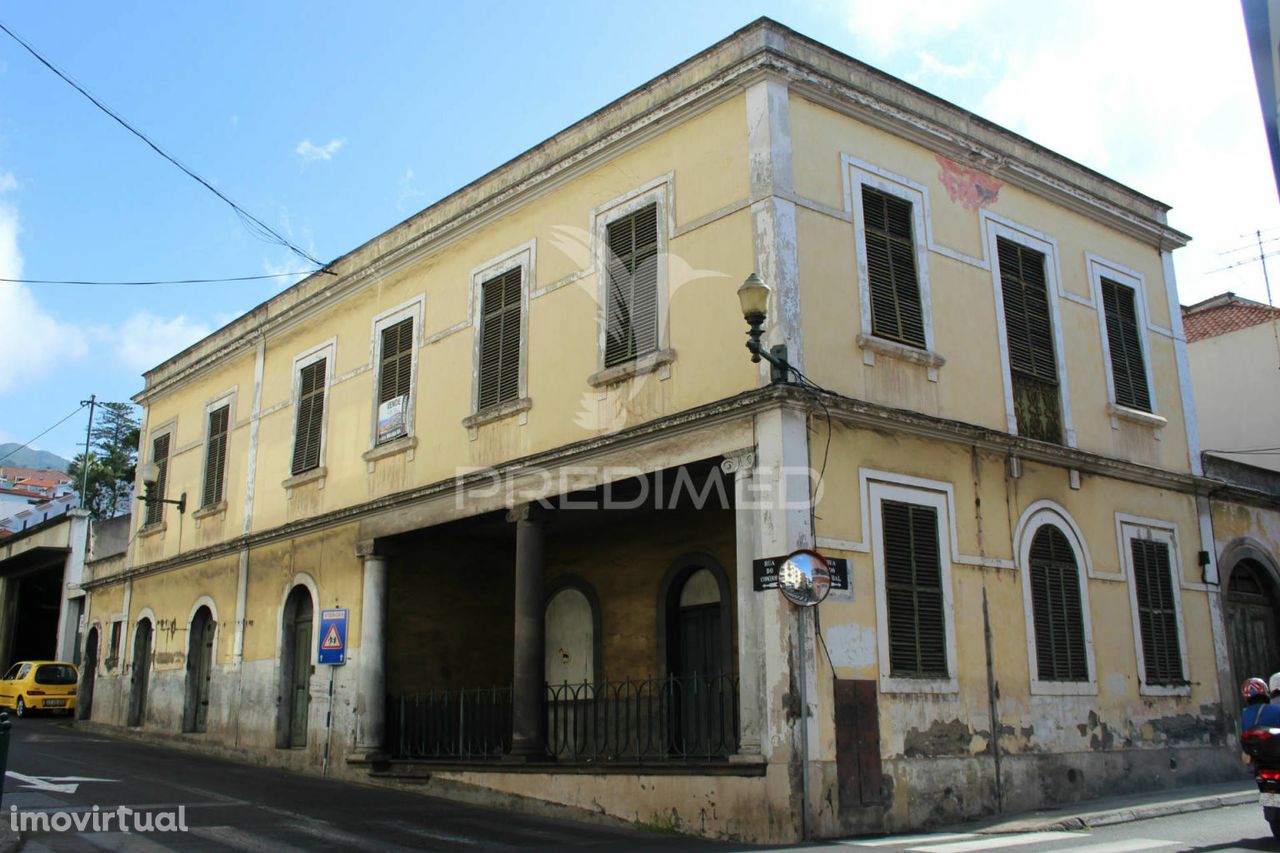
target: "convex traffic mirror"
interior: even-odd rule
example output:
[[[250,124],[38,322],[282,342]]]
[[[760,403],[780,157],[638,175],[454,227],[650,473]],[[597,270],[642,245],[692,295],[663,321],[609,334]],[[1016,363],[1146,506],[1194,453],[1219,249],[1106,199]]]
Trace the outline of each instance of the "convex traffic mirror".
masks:
[[[787,599],[797,606],[807,607],[816,605],[825,599],[831,588],[831,577],[826,559],[818,552],[806,549],[801,549],[789,555],[778,570],[778,588]]]

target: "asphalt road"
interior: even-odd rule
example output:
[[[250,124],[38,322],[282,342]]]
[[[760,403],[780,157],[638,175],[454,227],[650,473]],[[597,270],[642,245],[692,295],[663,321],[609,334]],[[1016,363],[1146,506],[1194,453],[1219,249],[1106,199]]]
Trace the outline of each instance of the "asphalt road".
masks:
[[[20,821],[28,814],[68,815],[57,820],[90,822],[57,832],[54,824],[23,832],[23,853],[49,851],[121,850],[155,853],[162,851],[260,851],[274,853],[315,850],[555,850],[706,851],[744,849],[676,836],[533,817],[471,806],[412,793],[338,782],[225,761],[82,732],[59,719],[31,718],[15,721],[0,819],[7,827],[14,818],[10,806],[18,807]],[[124,817],[132,828],[137,820],[149,821],[152,832],[119,831],[119,805],[141,813]],[[180,806],[187,830],[159,831],[176,819]],[[103,825],[108,812],[114,813],[111,825]]]

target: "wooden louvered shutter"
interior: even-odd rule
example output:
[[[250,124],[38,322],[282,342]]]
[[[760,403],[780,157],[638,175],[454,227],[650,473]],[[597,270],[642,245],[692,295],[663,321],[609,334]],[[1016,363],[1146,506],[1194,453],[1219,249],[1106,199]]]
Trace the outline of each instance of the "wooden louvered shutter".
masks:
[[[921,297],[916,267],[912,206],[911,202],[863,185],[864,238],[867,258],[873,335],[921,348],[926,346]]]
[[[1089,675],[1085,647],[1079,573],[1074,553],[1064,534],[1053,525],[1045,525],[1038,530],[1031,545],[1029,566],[1038,676],[1041,681],[1088,681]]]
[[[1120,405],[1144,411],[1151,411],[1150,395],[1144,365],[1133,289],[1103,277],[1101,281],[1102,297],[1107,337],[1116,402]]]
[[[1057,443],[1062,443],[1062,431],[1057,369],[1044,254],[1009,240],[998,238],[997,247],[1009,362],[1018,432],[1030,438]]]
[[[1168,547],[1164,542],[1136,539],[1132,539],[1131,544],[1140,631],[1142,643],[1147,684],[1172,686],[1184,684],[1170,561]]]
[[[156,437],[153,441],[152,461],[157,465],[158,471],[157,481],[150,491],[148,496],[163,499],[166,494],[170,447],[170,434],[166,434]],[[147,503],[145,519],[145,524],[149,525],[159,523],[163,517],[164,503]]]
[[[206,460],[202,506],[209,506],[222,502],[224,494],[224,483],[229,420],[229,406],[223,406],[208,414],[208,434],[206,450]]]
[[[479,368],[478,408],[481,410],[517,399],[519,394],[521,335],[521,268],[517,267],[481,284],[481,316]]]
[[[320,359],[300,370],[298,408],[295,429],[295,443],[291,470],[294,475],[319,467],[325,402],[325,380],[327,359]]]
[[[947,643],[936,510],[931,507],[888,501],[882,503],[882,522],[890,664],[890,675],[908,677],[948,677]]]
[[[413,318],[407,318],[382,330],[378,402],[380,404],[399,397],[408,395],[410,390],[412,358]]]
[[[607,225],[607,272],[605,368],[621,364],[658,349],[658,250],[657,207],[656,203]]]

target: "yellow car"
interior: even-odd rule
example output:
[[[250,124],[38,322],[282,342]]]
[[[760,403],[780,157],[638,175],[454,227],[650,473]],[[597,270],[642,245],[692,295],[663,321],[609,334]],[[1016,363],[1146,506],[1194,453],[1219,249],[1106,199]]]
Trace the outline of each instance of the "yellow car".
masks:
[[[39,710],[69,713],[74,712],[79,671],[72,663],[52,661],[21,661],[13,665],[0,681],[0,708],[12,708],[17,717],[23,717],[29,712]]]

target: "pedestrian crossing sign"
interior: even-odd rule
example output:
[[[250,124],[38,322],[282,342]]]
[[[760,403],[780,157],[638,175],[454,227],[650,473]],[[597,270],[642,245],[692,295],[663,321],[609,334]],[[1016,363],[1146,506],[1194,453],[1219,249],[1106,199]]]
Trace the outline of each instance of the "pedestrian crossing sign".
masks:
[[[317,659],[318,664],[339,665],[345,664],[345,653],[348,609],[330,609],[320,611],[320,641]]]

